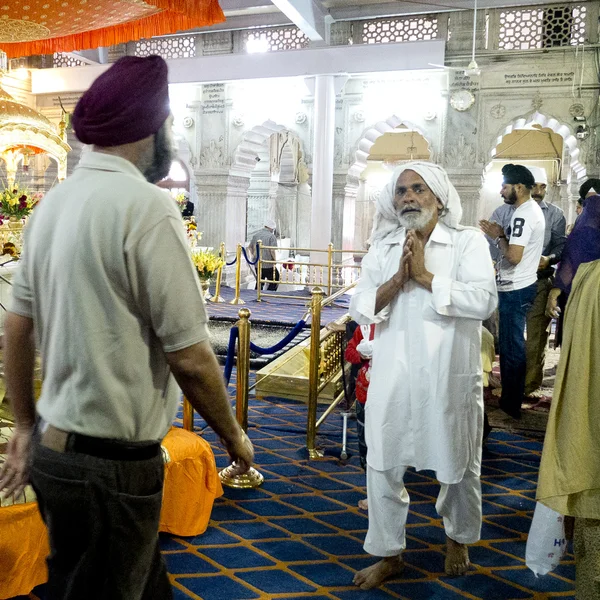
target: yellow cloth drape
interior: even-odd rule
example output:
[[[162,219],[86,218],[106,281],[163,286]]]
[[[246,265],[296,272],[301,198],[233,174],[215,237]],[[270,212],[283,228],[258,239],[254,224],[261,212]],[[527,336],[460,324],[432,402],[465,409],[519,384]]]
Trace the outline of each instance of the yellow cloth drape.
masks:
[[[161,443],[169,458],[165,465],[165,478],[159,530],[178,536],[192,536],[202,534],[208,526],[214,500],[223,494],[212,450],[207,441],[192,433],[173,426]],[[28,594],[33,588],[47,580],[46,556],[50,553],[46,527],[43,522],[36,501],[0,508],[0,600]]]
[[[159,531],[181,536],[192,536],[201,534],[206,530],[210,517],[214,500],[222,495],[223,491],[215,463],[213,452],[207,441],[197,435],[173,426],[161,444],[168,452],[170,460],[165,465],[165,481]]]
[[[0,598],[5,599],[28,594],[33,588],[47,580],[46,558],[49,552],[49,546],[46,527],[43,522],[36,502],[30,502],[26,504],[18,504],[0,509]]]
[[[564,515],[600,520],[600,279],[600,260],[580,265],[574,280],[565,313],[563,342],[540,468],[537,499],[545,505]]]
[[[484,327],[482,327],[482,337],[481,352],[483,376],[483,386],[486,387],[489,385],[489,376],[492,372],[493,368],[493,363],[495,359],[495,348],[493,335]]]

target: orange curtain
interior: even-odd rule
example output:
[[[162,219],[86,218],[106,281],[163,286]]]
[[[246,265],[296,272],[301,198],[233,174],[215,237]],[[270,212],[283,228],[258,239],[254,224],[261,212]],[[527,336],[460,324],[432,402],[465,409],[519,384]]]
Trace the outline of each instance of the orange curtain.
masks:
[[[0,48],[11,58],[34,55],[49,54],[111,46],[136,40],[169,34],[212,25],[226,20],[217,0],[145,0],[146,4],[157,7],[160,11],[152,15],[128,22],[65,36],[52,37],[52,22],[48,22],[47,26],[51,33],[50,37],[31,41],[12,43],[3,43]],[[35,0],[31,0],[30,4],[36,4]]]

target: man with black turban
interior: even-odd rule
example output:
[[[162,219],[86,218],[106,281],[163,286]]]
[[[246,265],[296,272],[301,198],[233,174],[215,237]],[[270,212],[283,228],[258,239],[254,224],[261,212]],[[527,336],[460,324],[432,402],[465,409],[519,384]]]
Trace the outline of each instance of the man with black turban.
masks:
[[[19,494],[30,479],[50,535],[48,598],[65,600],[167,600],[173,596],[157,540],[163,481],[163,461],[160,444],[171,425],[179,405],[178,383],[189,400],[221,438],[240,472],[247,470],[253,459],[252,445],[234,419],[218,364],[208,341],[207,316],[177,207],[167,192],[152,184],[168,174],[173,155],[166,62],[159,57],[124,57],[101,75],[81,98],[72,117],[76,136],[89,146],[72,176],[49,192],[27,226],[24,254],[13,284],[13,303],[5,324],[5,377],[16,418],[16,426],[0,476],[0,489],[7,495]],[[33,400],[34,331],[40,349],[44,375],[42,394],[36,406]]]
[[[497,265],[498,306],[499,314],[499,347],[502,388],[500,408],[514,418],[519,418],[525,390],[526,367],[525,326],[527,314],[534,301],[537,291],[537,273],[544,244],[545,222],[542,210],[530,194],[536,182],[532,173],[522,165],[507,164],[502,168],[503,184],[500,193],[505,203],[515,207],[507,231],[499,223],[481,220],[480,227],[494,242],[501,255]]]

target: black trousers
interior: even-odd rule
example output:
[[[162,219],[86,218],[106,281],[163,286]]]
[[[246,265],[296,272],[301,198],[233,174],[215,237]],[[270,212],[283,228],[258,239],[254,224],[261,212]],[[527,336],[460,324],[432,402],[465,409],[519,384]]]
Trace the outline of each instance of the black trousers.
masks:
[[[48,528],[50,540],[50,554],[48,561],[49,578],[47,588],[47,600],[171,600],[173,596],[165,565],[159,550],[158,528],[161,507],[164,470],[162,454],[148,460],[130,461],[107,460],[75,452],[57,452],[35,443],[31,471],[31,481],[36,493],[41,514]]]
[[[279,272],[274,266],[266,267],[262,266],[261,269],[261,274],[260,278],[263,280],[272,280],[279,281],[280,279]],[[276,291],[278,288],[278,283],[269,283],[267,287],[267,291]],[[255,288],[258,289],[258,280]],[[261,288],[262,290],[265,284],[263,283]]]

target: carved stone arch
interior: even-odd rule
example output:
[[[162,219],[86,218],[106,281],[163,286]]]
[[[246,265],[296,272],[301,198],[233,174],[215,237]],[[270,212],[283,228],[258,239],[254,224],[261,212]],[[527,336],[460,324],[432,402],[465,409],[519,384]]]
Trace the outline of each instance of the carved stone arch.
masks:
[[[299,155],[302,151],[299,136],[293,131],[282,125],[271,120],[267,120],[262,124],[256,126],[244,133],[241,141],[234,152],[227,182],[227,197],[234,197],[247,196],[251,176],[261,155],[264,156],[265,148],[270,157],[270,142],[272,134],[280,134],[285,132],[287,136],[279,146],[279,154],[277,158],[278,171],[274,174],[272,171],[270,177],[273,184],[294,185],[298,182]],[[275,209],[271,206],[269,217],[279,220]],[[278,227],[282,225],[278,222]]]
[[[256,160],[261,148],[269,139],[272,134],[287,129],[282,125],[268,119],[261,125],[257,125],[250,130],[244,133],[242,140],[234,152],[232,162],[229,173],[230,176],[249,178],[256,164]]]
[[[533,125],[539,125],[544,128],[548,128],[560,135],[564,141],[564,147],[570,158],[570,168],[575,175],[578,181],[586,176],[586,168],[580,161],[580,149],[577,139],[568,125],[551,116],[547,116],[538,112],[535,112],[527,117],[519,117],[511,122],[502,129],[496,139],[494,147],[490,153],[490,160],[495,157],[497,147],[505,136],[519,129],[529,129]],[[489,163],[483,173],[487,172]]]
[[[396,115],[392,115],[384,121],[380,121],[365,130],[358,143],[354,161],[348,171],[346,180],[344,206],[343,245],[344,250],[359,249],[354,243],[355,231],[357,224],[355,220],[356,201],[359,189],[361,174],[367,166],[367,161],[375,141],[384,134],[395,131],[400,125],[404,125],[410,130],[417,132],[426,140],[429,148],[431,148],[431,142],[420,128],[409,121],[400,118]]]
[[[571,184],[587,177],[587,170],[580,160],[581,152],[578,141],[572,129],[566,124],[551,116],[546,115],[536,111],[530,115],[518,117],[500,129],[494,140],[494,146],[490,151],[489,158],[484,168],[482,181],[485,185],[485,179],[492,166],[492,161],[496,155],[498,147],[504,137],[517,130],[531,129],[534,124],[551,130],[563,138],[562,166],[560,171],[566,175],[567,185],[560,185],[560,199],[556,202],[565,212],[568,221],[572,220],[574,208],[573,195],[570,190]],[[482,187],[480,193],[480,200],[479,217],[487,218],[486,207],[484,188]],[[574,177],[568,177],[571,172]]]

